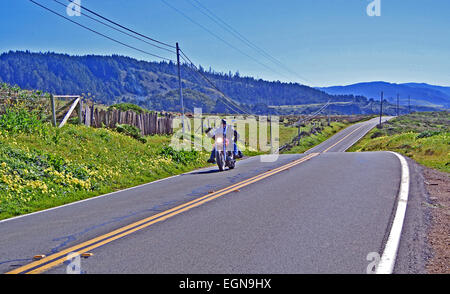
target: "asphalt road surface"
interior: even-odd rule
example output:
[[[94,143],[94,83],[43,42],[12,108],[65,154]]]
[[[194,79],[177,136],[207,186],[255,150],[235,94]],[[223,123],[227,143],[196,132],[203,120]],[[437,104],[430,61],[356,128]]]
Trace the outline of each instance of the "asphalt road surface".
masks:
[[[366,258],[371,251],[382,254],[395,211],[401,178],[401,165],[395,154],[387,152],[343,153],[379,122],[377,118],[347,128],[304,154],[280,155],[275,162],[265,162],[259,157],[252,157],[238,162],[236,169],[219,172],[217,167],[207,168],[65,206],[0,222],[0,271],[22,273],[66,273],[68,252],[86,252],[94,255],[80,260],[82,273],[177,273],[184,274],[209,273],[365,273],[369,263]],[[46,255],[42,260],[32,261],[34,255]]]

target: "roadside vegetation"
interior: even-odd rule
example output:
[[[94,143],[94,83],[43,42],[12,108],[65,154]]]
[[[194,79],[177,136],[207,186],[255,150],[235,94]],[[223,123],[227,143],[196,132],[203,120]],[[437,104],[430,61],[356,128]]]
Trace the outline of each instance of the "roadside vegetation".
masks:
[[[114,104],[108,107],[107,109],[110,110],[116,109],[122,111],[133,111],[140,114],[145,113],[150,113],[150,111],[143,108],[137,105],[129,103],[117,103],[119,104]]]
[[[130,187],[204,166],[207,158],[207,153],[194,151],[175,151],[170,146],[170,136],[149,136],[144,143],[129,136],[121,134],[114,130],[89,128],[84,126],[68,125],[60,129],[51,127],[47,122],[40,127],[39,132],[31,133],[12,133],[2,130],[0,134],[0,219],[43,209]]]
[[[409,157],[426,166],[445,172],[450,172],[450,113],[448,112],[428,112],[414,113],[393,119],[384,124],[381,129],[375,128],[370,132],[355,145],[348,150],[351,152],[388,150],[397,152]]]
[[[30,107],[20,99],[1,100],[2,109],[0,113],[0,219],[7,218],[48,208],[133,186],[205,166],[208,152],[188,151],[177,151],[170,147],[171,137],[158,135],[141,137],[139,131],[128,125],[120,125],[115,129],[97,129],[79,125],[68,124],[61,128],[56,128],[41,118],[40,111]]]

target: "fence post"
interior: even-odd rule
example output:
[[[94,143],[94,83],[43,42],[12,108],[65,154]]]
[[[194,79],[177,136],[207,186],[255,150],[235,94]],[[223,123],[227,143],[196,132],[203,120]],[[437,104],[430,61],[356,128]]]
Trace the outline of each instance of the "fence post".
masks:
[[[92,106],[92,107],[90,115],[91,115],[90,120],[90,124],[91,126],[95,126],[94,123],[94,107],[95,103],[93,101]]]
[[[57,127],[56,126],[56,117],[55,102],[53,94],[51,94],[50,97],[51,102],[52,118],[52,122],[53,126]]]
[[[82,113],[83,107],[83,102],[81,98],[80,96],[80,98],[78,107],[78,111],[79,123],[80,125],[84,123],[82,121],[83,119]]]

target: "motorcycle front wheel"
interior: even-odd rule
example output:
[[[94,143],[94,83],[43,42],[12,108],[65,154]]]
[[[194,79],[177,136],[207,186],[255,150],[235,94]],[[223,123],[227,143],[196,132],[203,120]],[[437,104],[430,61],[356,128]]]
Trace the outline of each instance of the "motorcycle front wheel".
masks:
[[[229,168],[230,169],[234,169],[235,167],[235,159],[233,153],[229,152],[228,155],[229,156],[228,159],[227,165]]]
[[[216,161],[220,171],[223,171],[225,168],[225,162],[224,153],[222,152],[216,152]]]

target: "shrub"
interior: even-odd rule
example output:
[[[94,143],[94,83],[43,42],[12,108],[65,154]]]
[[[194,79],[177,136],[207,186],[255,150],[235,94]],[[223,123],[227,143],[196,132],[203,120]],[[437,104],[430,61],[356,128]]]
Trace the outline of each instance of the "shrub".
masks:
[[[140,114],[149,112],[150,111],[146,110],[139,106],[134,104],[128,103],[117,103],[119,104],[115,104],[108,107],[108,110],[116,109],[122,111],[133,111]]]
[[[143,137],[141,136],[140,129],[134,126],[126,124],[120,124],[116,126],[116,131],[136,139],[137,140],[145,144],[148,141]]]
[[[425,131],[421,133],[417,136],[417,139],[430,137],[440,134],[440,131],[427,131],[429,130]]]
[[[189,162],[193,162],[199,159],[199,152],[194,150],[190,151],[182,150],[178,151],[169,146],[165,146],[160,150],[160,155],[165,156],[163,157],[168,157],[172,158],[173,161],[177,163],[181,163],[185,165],[189,163]]]
[[[383,133],[378,131],[375,131],[371,136],[372,139],[380,137],[384,136],[383,135]]]
[[[16,106],[10,106],[5,109],[5,113],[0,116],[0,129],[6,131],[10,133],[25,133],[29,134],[34,133],[40,130],[43,124],[39,118],[37,113],[33,111],[28,111],[27,109]]]

